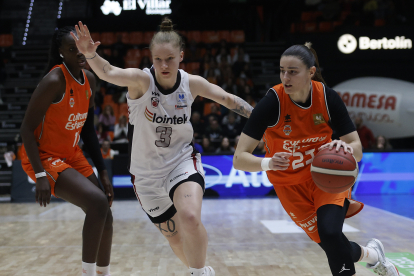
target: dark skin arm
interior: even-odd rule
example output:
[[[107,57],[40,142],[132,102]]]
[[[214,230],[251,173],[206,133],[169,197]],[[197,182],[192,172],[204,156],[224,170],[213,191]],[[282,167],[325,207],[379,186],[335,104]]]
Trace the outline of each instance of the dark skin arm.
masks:
[[[111,206],[113,201],[114,197],[113,187],[109,179],[108,175],[107,170],[103,170],[98,172],[100,176],[101,182],[104,188],[104,191],[108,198],[109,205]],[[96,90],[96,79],[94,75],[90,72],[88,70],[84,70],[85,73],[87,77],[92,91],[92,95],[90,99],[89,108],[93,107],[94,109],[94,101]]]
[[[26,151],[28,157],[35,173],[45,172],[39,155],[37,139],[34,134],[35,130],[42,121],[46,112],[51,104],[60,100],[65,92],[66,82],[63,73],[60,68],[59,68],[52,71],[40,81],[31,98],[21,126],[20,132]],[[50,185],[47,177],[41,177],[36,180],[36,202],[45,207],[50,203],[51,193]]]

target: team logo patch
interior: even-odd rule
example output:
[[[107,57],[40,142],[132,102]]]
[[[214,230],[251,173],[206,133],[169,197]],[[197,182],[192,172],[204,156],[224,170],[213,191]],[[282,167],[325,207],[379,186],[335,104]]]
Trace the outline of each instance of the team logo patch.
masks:
[[[175,109],[178,110],[182,109],[188,106],[186,105],[175,105]]]
[[[75,100],[72,98],[71,97],[69,103],[71,107],[72,109],[75,103]]]
[[[285,124],[287,122],[291,122],[291,115],[287,114],[285,117]]]
[[[319,114],[313,114],[313,116],[314,124],[317,125],[324,123],[326,123],[322,114],[318,113]]]
[[[291,126],[289,125],[285,125],[283,131],[285,134],[286,135],[290,135],[290,134],[292,131]]]
[[[71,89],[70,92],[70,96],[73,97],[74,95],[73,89]]]
[[[146,118],[146,119],[150,121],[151,122],[152,122],[154,115],[154,114],[150,112],[147,108],[147,106],[144,113]]]
[[[178,92],[177,95],[177,102],[178,104],[182,103],[186,103],[185,93],[183,92]]]
[[[151,105],[153,108],[157,108],[159,103],[159,98],[155,97],[152,97],[151,100]]]

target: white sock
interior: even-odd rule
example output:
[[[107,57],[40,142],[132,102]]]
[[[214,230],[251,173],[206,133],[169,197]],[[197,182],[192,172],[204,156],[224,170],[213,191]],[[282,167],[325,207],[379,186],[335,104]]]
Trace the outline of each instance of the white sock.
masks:
[[[82,276],[96,276],[96,263],[88,263],[82,262]]]
[[[110,265],[109,265],[105,267],[96,266],[96,272],[97,276],[109,276],[110,274]]]
[[[376,250],[372,248],[361,246],[363,256],[362,257],[361,261],[366,262],[369,264],[374,265],[379,261],[378,254]]]
[[[190,267],[189,270],[191,276],[202,276],[205,269],[205,267],[199,269],[193,268]]]

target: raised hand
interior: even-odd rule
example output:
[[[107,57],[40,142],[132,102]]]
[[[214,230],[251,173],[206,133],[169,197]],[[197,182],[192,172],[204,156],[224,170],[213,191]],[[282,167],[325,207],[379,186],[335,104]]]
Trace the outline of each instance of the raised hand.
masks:
[[[72,32],[70,33],[71,35],[74,39],[78,50],[88,58],[94,57],[97,47],[101,44],[98,40],[98,42],[94,42],[91,37],[90,33],[86,25],[83,25],[81,21],[78,22],[79,26],[75,24],[75,27],[77,35],[76,35]]]

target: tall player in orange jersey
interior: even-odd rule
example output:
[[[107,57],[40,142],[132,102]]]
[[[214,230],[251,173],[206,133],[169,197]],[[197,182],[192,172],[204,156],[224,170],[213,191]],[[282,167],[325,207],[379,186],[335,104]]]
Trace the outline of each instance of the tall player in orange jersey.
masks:
[[[282,83],[271,88],[263,99],[255,107],[241,135],[233,160],[235,169],[253,172],[258,171],[267,171],[268,178],[273,185],[282,205],[295,223],[304,230],[312,240],[319,244],[326,254],[332,274],[336,276],[355,276],[354,262],[363,260],[380,275],[394,276],[398,275],[398,271],[384,255],[384,248],[379,240],[371,239],[365,247],[348,240],[342,232],[344,219],[355,215],[363,208],[363,204],[350,199],[350,190],[339,194],[329,194],[319,189],[311,178],[310,165],[316,152],[323,148],[334,148],[338,151],[342,146],[348,154],[353,154],[358,161],[362,159],[362,146],[355,128],[341,99],[335,91],[326,86],[321,74],[316,53],[311,47],[310,43],[303,45],[294,45],[284,52],[280,60],[280,78]],[[262,137],[265,142],[266,156],[262,159],[251,154]],[[330,140],[334,129],[341,140]]]
[[[24,143],[22,165],[23,169],[36,183],[36,201],[43,207],[50,203],[51,194],[63,199],[81,208],[86,214],[83,230],[82,265],[82,275],[109,275],[109,267],[112,239],[112,214],[110,209],[113,199],[113,190],[103,161],[93,123],[95,85],[96,81],[92,73],[84,69],[86,61],[85,56],[79,52],[70,32],[76,30],[72,27],[65,27],[56,31],[52,38],[49,56],[49,63],[45,75],[33,93],[21,127],[21,134]],[[81,136],[99,173],[105,191],[101,190],[97,179],[78,144]]]

